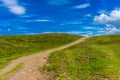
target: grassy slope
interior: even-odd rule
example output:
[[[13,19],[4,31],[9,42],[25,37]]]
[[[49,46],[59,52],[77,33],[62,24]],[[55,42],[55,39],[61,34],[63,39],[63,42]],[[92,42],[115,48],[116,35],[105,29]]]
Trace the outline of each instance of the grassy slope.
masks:
[[[68,49],[53,53],[49,58],[50,64],[49,66],[44,67],[45,71],[47,69],[49,71],[55,71],[57,73],[56,80],[119,80],[120,78],[120,35],[113,35],[109,36],[102,36],[89,38],[89,39],[82,43]]]
[[[40,35],[28,35],[24,36],[26,35],[22,36],[0,36],[0,69],[4,68],[8,63],[9,65],[9,62],[19,57],[32,54],[37,52],[42,51],[49,49],[50,49],[63,45],[67,44],[80,38],[79,36],[64,34],[44,34]]]

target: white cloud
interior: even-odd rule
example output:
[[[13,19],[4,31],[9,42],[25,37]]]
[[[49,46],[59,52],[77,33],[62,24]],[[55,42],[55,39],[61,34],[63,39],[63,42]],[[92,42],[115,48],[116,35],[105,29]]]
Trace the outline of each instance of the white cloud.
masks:
[[[25,14],[26,10],[23,6],[19,5],[17,0],[2,0],[2,1],[4,4],[9,10],[11,12],[17,15],[20,15]]]
[[[92,17],[92,15],[90,14],[86,14],[85,17]]]
[[[100,29],[94,26],[89,26],[91,27],[85,27],[82,29],[91,30],[96,30]]]
[[[91,31],[86,31],[86,35],[92,36],[94,33]]]
[[[39,19],[41,20],[36,20],[34,21],[41,22],[51,22],[53,20],[43,19]]]
[[[13,6],[9,7],[11,12],[12,12],[19,15],[24,14],[25,14],[25,10],[24,7],[20,6]]]
[[[76,25],[84,23],[80,21],[72,21],[74,22],[68,22],[62,23],[59,25]]]
[[[105,33],[105,31],[103,30],[101,30],[96,32],[100,33]]]
[[[79,31],[68,31],[64,32],[43,32],[43,34],[54,33],[61,33],[72,34],[81,35],[85,34],[85,32]]]
[[[84,32],[80,31],[67,31],[69,32],[65,32],[63,33],[74,34],[84,34]]]
[[[18,3],[17,0],[3,0],[3,3],[8,6],[16,5]]]
[[[113,32],[118,33],[119,32],[120,34],[120,9],[116,9],[112,11],[108,14],[106,13],[102,13],[98,16],[95,16],[94,18],[94,22],[99,24],[106,25],[106,30],[109,31],[110,32],[111,30],[113,34]],[[108,29],[109,30],[107,30],[107,29]]]
[[[107,34],[120,33],[120,29],[119,29],[115,27],[114,27],[110,28],[112,27],[107,27],[106,29],[107,33],[106,31]]]
[[[22,15],[18,17],[28,18],[31,17],[35,17],[37,15]]]
[[[46,19],[38,19],[34,20],[27,20],[27,22],[52,22],[54,20]]]
[[[86,4],[81,4],[74,7],[74,8],[79,9],[83,9],[87,8],[91,6],[90,3],[84,3]]]

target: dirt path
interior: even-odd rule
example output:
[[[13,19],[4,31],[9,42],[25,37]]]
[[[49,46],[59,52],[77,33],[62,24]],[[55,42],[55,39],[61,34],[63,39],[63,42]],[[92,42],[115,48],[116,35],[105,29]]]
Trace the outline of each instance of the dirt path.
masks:
[[[49,80],[49,78],[47,74],[43,74],[42,71],[41,73],[39,69],[45,65],[49,63],[47,62],[49,55],[54,52],[57,51],[68,48],[77,44],[84,41],[84,40],[88,38],[86,37],[84,37],[80,39],[67,45],[57,48],[56,48],[52,50],[50,50],[36,54],[30,55],[31,56],[22,57],[16,60],[12,61],[12,63],[7,66],[7,67],[0,71],[0,75],[5,73],[9,71],[15,67],[17,65],[21,63],[23,63],[23,65],[22,69],[18,70],[18,71],[11,75],[7,78],[4,80]]]

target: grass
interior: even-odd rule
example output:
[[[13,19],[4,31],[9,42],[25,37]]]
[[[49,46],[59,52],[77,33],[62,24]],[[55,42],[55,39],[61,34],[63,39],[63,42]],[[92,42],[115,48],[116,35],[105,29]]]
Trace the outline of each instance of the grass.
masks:
[[[71,35],[67,34],[43,34],[39,35],[29,35],[13,36],[0,36],[0,69],[4,68],[7,65],[13,60],[18,58],[22,56],[26,56],[31,54],[35,54],[35,53],[50,49],[54,48],[67,44],[76,40],[80,38],[80,36]]]
[[[0,80],[5,80],[6,76],[7,77],[21,68],[22,68],[22,64],[20,64],[18,65],[10,71],[1,75],[0,76]]]
[[[53,53],[49,58],[49,61],[50,65],[43,68],[43,70],[47,70],[49,73],[49,71],[53,71],[58,75],[53,79],[56,80],[120,80],[120,35],[111,35],[109,36],[100,36],[92,37],[88,39],[84,42],[70,48]]]

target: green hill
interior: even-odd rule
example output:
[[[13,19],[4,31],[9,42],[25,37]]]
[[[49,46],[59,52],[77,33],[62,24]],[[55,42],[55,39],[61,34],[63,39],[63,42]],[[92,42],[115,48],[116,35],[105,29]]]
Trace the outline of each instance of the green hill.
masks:
[[[42,34],[40,35],[29,35],[13,36],[0,36],[0,69],[4,68],[7,65],[13,60],[22,56],[24,56],[32,54],[46,50],[54,48],[67,44],[76,40],[80,38],[80,36],[71,35],[67,34]]]
[[[60,51],[53,53],[49,58],[49,66],[46,66],[42,69],[49,71],[47,72],[51,72],[51,71],[55,73],[54,75],[54,79],[57,80],[119,80],[120,78],[120,35],[112,35],[108,36],[98,36],[89,38],[84,42],[70,48]]]
[[[49,64],[48,66],[44,66],[43,69],[44,70],[51,73],[52,72],[54,76],[54,80],[119,80],[120,78],[120,35],[111,35],[107,36],[99,36],[91,37],[86,40],[85,41],[70,48],[52,53],[49,58]],[[26,56],[32,54],[51,49],[64,45],[68,44],[80,38],[82,36],[78,36],[66,34],[42,34],[40,35],[31,35],[11,36],[0,36],[0,69],[4,68],[7,65],[13,60],[18,58],[22,56]]]

